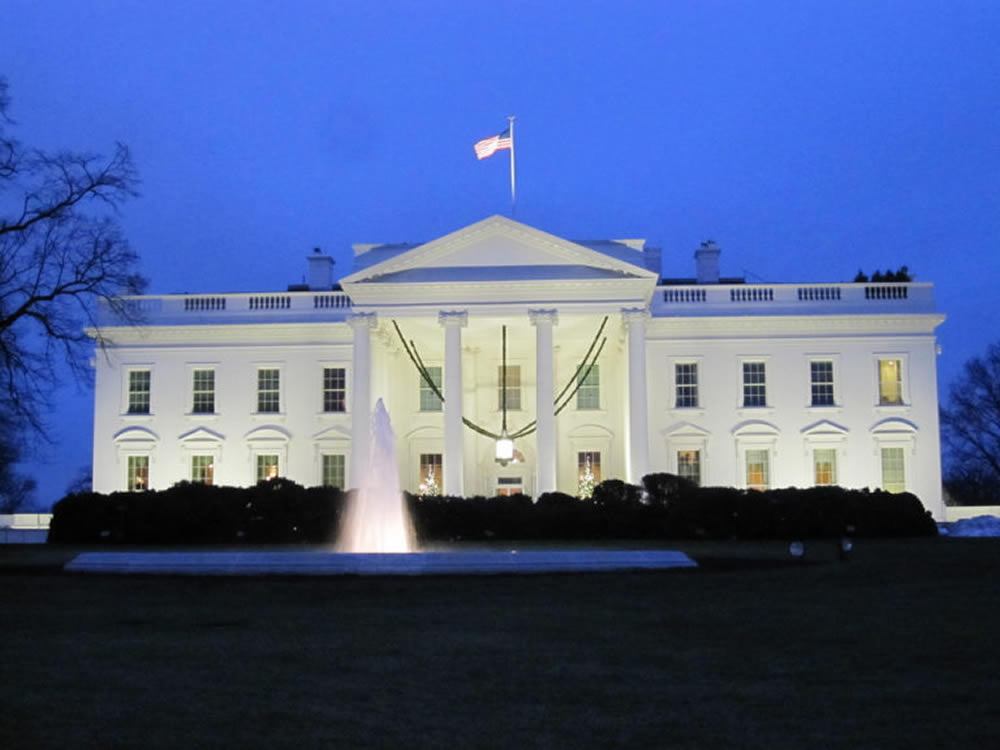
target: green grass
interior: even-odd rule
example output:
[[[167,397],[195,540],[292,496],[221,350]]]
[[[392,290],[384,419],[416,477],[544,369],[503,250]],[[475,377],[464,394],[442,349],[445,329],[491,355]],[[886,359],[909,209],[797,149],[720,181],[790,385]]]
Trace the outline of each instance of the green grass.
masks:
[[[1000,540],[860,540],[849,564],[836,563],[832,544],[810,546],[811,565],[762,565],[781,558],[783,545],[673,544],[710,563],[699,571],[479,578],[363,579],[90,577],[59,574],[59,564],[79,550],[0,547],[0,698],[0,747],[504,747],[678,747],[682,748],[989,747],[1000,738],[996,702],[1000,687],[994,633],[1000,620]]]

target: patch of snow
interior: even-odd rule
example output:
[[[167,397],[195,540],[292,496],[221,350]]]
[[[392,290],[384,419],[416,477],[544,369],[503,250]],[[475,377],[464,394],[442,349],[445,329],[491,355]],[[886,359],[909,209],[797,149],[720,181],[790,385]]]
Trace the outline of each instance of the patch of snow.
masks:
[[[956,521],[941,529],[942,533],[954,537],[1000,537],[1000,518],[990,515],[983,515]]]

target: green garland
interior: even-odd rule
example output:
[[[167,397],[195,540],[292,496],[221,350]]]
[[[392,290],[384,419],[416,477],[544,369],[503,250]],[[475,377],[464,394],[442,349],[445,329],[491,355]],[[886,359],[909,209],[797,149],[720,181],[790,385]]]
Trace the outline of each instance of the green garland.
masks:
[[[605,316],[584,358],[576,369],[574,374],[553,401],[554,415],[558,415],[572,400],[594,367],[607,341],[607,337],[600,338],[610,316]],[[405,350],[423,380],[443,404],[446,399],[440,389],[433,381],[417,350],[414,342],[405,338],[397,322],[393,318],[392,323]],[[489,431],[463,416],[462,423],[479,434],[495,440],[500,439],[500,434]],[[537,430],[537,418],[508,436],[511,440],[528,436]],[[593,353],[596,345],[597,351]],[[565,400],[560,403],[565,395]],[[579,377],[582,371],[583,377]]]

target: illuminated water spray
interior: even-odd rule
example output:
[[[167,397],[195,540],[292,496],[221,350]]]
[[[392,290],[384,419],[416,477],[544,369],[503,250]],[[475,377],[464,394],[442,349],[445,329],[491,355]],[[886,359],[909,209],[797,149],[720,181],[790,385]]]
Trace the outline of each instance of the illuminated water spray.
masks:
[[[413,526],[399,484],[394,435],[388,413],[380,398],[376,404],[371,423],[371,442],[368,468],[346,510],[337,543],[337,551],[348,553],[405,553],[415,551]]]

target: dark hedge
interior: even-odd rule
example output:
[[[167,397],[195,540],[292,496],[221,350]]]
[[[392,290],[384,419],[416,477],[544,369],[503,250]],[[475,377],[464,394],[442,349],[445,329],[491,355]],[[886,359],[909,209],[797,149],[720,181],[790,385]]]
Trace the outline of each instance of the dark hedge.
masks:
[[[589,500],[556,492],[543,494],[535,502],[523,495],[471,498],[406,496],[420,542],[464,540],[599,539],[788,539],[842,536],[916,536],[937,534],[936,524],[914,495],[833,487],[791,488],[760,492],[723,487],[699,487],[669,473],[644,476],[642,488],[613,479],[600,483]],[[49,542],[89,544],[320,544],[333,541],[348,494],[329,488],[307,488],[280,478],[249,488],[217,487],[184,482],[159,492],[68,495],[54,506]]]

